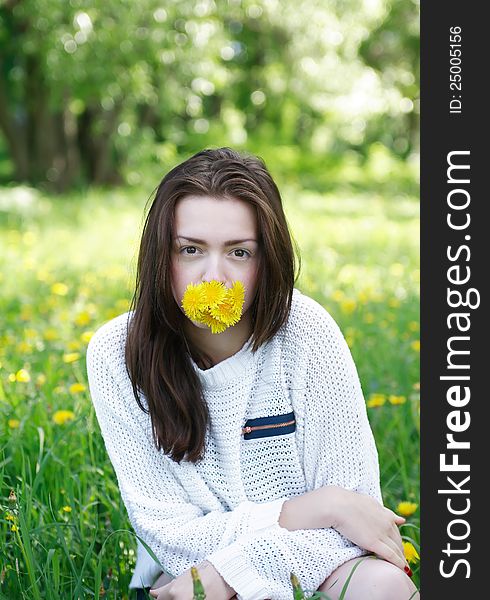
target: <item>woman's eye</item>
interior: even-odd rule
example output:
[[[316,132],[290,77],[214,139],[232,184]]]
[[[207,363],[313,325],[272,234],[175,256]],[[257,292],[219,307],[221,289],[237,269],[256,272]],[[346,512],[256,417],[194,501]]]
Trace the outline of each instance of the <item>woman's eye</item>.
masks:
[[[191,249],[196,250],[196,247],[192,246],[187,246],[189,247],[184,247],[179,250],[187,255],[193,255],[196,253],[194,252],[190,253],[186,252],[186,250]]]
[[[233,251],[235,252],[246,253],[238,256],[240,258],[242,258],[246,256],[250,256],[251,254],[247,250],[243,249],[237,249]]]

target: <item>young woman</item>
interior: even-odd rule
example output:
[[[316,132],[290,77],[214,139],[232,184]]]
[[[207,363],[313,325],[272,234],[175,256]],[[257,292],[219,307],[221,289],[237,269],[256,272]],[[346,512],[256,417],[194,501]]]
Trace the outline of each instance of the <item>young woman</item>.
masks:
[[[140,543],[131,586],[144,598],[143,587],[159,600],[192,600],[193,590],[190,567],[196,565],[209,600],[292,600],[291,571],[297,576],[304,590],[322,590],[335,600],[359,557],[372,553],[355,569],[345,600],[408,600],[419,596],[409,577],[398,528],[405,520],[382,505],[377,452],[368,420],[360,384],[349,349],[336,323],[321,305],[295,288],[295,255],[279,192],[262,160],[225,148],[200,152],[171,170],[160,183],[145,222],[139,254],[136,288],[131,310],[103,325],[92,338],[86,354],[90,390],[100,427],[133,528],[159,559],[164,572]],[[215,334],[206,323],[188,318],[181,303],[188,285],[217,281],[229,289],[239,280],[246,290],[239,322]]]

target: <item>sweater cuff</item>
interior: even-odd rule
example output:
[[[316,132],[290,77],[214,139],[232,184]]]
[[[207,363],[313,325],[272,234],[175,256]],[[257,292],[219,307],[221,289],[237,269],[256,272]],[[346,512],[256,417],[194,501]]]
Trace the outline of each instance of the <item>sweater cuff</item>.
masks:
[[[254,503],[250,511],[250,522],[252,523],[253,531],[257,531],[278,524],[279,519],[284,502],[289,499],[284,497],[273,501],[258,504]]]
[[[227,583],[235,590],[238,600],[263,600],[271,595],[268,591],[259,575],[247,562],[239,542],[235,542],[224,548],[214,552],[206,557],[206,560],[212,564]]]

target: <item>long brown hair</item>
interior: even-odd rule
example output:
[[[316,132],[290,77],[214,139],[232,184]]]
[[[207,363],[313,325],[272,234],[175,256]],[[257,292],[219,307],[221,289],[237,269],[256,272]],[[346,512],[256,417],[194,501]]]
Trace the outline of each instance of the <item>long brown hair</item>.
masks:
[[[301,260],[296,243],[290,234],[279,191],[263,161],[255,156],[241,154],[229,148],[203,150],[172,169],[159,184],[144,224],[137,265],[136,286],[129,310],[133,311],[128,328],[125,352],[126,365],[137,403],[142,410],[150,414],[155,444],[178,463],[183,459],[195,462],[203,458],[209,415],[200,380],[190,361],[191,356],[202,364],[209,364],[209,357],[202,353],[186,339],[183,328],[185,318],[174,299],[170,279],[170,272],[175,206],[179,199],[189,195],[239,199],[255,207],[259,237],[259,260],[256,296],[251,306],[252,326],[251,350],[254,354],[260,346],[270,340],[287,320],[291,306],[294,285],[301,267]],[[295,278],[295,257],[292,240],[299,260],[299,270]],[[143,405],[139,393],[144,393],[148,408]]]

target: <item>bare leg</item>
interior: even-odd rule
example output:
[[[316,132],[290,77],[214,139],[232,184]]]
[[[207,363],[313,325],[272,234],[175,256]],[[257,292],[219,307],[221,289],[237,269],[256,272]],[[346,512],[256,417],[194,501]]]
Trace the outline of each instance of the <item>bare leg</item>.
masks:
[[[171,581],[173,579],[164,573],[161,573],[161,574],[154,582],[151,587],[153,589],[157,588],[162,587]]]
[[[353,574],[346,591],[345,600],[420,600],[420,595],[416,587],[408,576],[397,567],[387,561],[373,557],[360,557],[348,561],[336,569],[323,583],[317,590],[326,593],[330,600],[339,600],[344,585],[357,562],[361,561]]]

